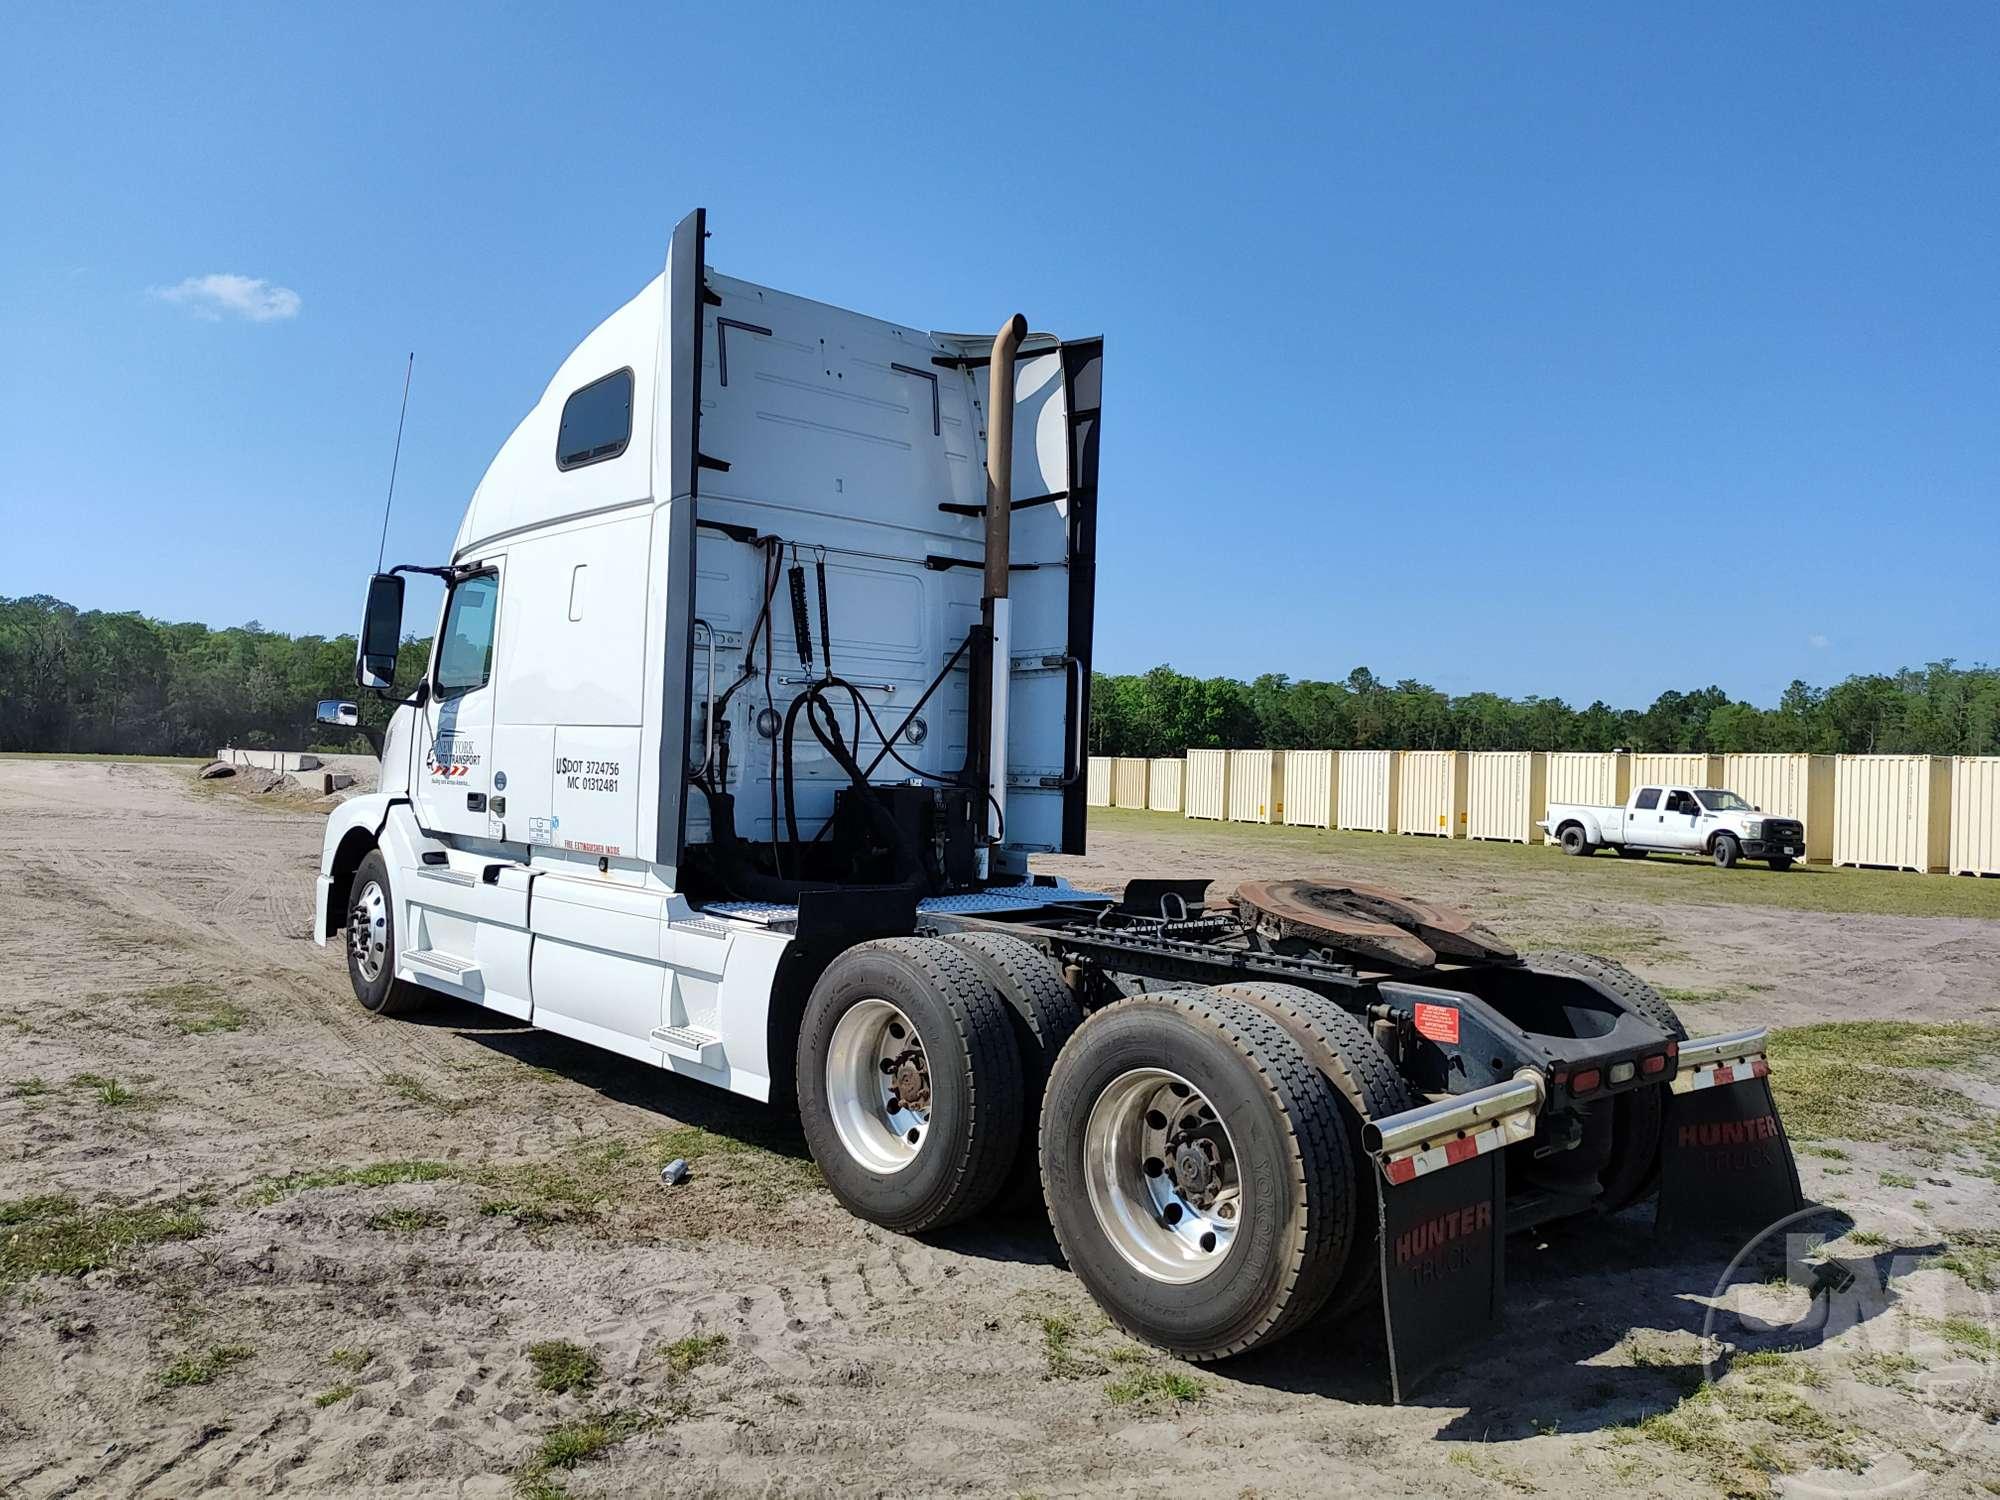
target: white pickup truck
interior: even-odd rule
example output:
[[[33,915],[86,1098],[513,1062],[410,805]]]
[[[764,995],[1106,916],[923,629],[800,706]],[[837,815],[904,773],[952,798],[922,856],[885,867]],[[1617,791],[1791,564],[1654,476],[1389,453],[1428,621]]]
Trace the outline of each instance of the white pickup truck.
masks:
[[[1601,847],[1613,848],[1623,857],[1640,858],[1656,850],[1710,856],[1718,867],[1731,868],[1744,858],[1765,860],[1773,870],[1784,871],[1805,854],[1804,825],[1795,819],[1767,816],[1732,790],[1650,785],[1635,788],[1626,807],[1551,803],[1541,826],[1550,839],[1569,855],[1588,856]]]

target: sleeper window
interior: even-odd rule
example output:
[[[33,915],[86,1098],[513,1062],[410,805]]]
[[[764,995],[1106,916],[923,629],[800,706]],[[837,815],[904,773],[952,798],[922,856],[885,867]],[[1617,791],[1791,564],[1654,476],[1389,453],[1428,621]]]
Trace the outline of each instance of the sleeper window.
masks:
[[[453,589],[437,654],[436,687],[441,696],[456,696],[482,687],[489,681],[497,606],[498,578],[493,574],[481,574],[461,582]]]
[[[632,429],[633,373],[628,368],[606,376],[573,392],[564,405],[558,438],[557,463],[559,470],[567,470],[616,457],[626,449]]]

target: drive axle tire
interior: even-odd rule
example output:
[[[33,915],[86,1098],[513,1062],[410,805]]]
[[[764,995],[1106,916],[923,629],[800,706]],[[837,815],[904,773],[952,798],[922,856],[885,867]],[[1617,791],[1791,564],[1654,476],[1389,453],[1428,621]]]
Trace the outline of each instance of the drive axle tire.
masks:
[[[1599,1111],[1610,1105],[1611,1142],[1608,1160],[1599,1175],[1602,1208],[1613,1213],[1650,1194],[1658,1174],[1666,1089],[1660,1084],[1623,1093],[1590,1107]],[[1597,982],[1626,1002],[1633,1011],[1679,1042],[1689,1035],[1679,1017],[1653,986],[1618,962],[1600,956],[1563,951],[1548,951],[1524,955],[1532,967],[1558,971]]]
[[[1590,842],[1586,832],[1580,825],[1570,824],[1563,827],[1559,833],[1559,841],[1562,851],[1567,855],[1578,857],[1587,857],[1594,853],[1594,847]]]
[[[1362,1147],[1362,1124],[1411,1109],[1419,1102],[1363,1020],[1329,998],[1297,986],[1260,982],[1216,987],[1215,993],[1256,1004],[1290,1033],[1334,1087],[1341,1105],[1352,1158],[1353,1230],[1346,1256],[1324,1310],[1323,1322],[1345,1320],[1370,1301],[1379,1308],[1380,1290],[1376,1203],[1381,1184],[1374,1160]]]
[[[1333,1087],[1289,1032],[1253,1005],[1209,991],[1183,990],[1133,996],[1090,1015],[1058,1057],[1050,1076],[1041,1119],[1040,1158],[1048,1213],[1066,1259],[1113,1321],[1132,1336],[1191,1360],[1216,1360],[1269,1344],[1296,1329],[1326,1304],[1352,1236],[1351,1149]]]
[[[801,1121],[812,1155],[836,1197],[854,1214],[891,1230],[910,1234],[942,1227],[981,1209],[999,1192],[1021,1146],[1023,1078],[1010,1009],[982,968],[959,947],[934,939],[905,937],[865,942],[835,957],[817,982],[804,1011],[798,1044],[797,1085]]]
[[[380,1016],[411,1015],[429,1003],[431,992],[395,977],[398,943],[395,927],[395,906],[386,862],[379,850],[371,850],[361,861],[350,884],[345,932],[347,966],[353,992],[365,1009]]]
[[[1731,869],[1737,864],[1741,856],[1740,844],[1732,834],[1724,833],[1718,835],[1713,842],[1712,851],[1713,862],[1718,868]]]
[[[1050,1065],[1083,1020],[1082,1008],[1065,982],[1053,958],[1045,951],[1016,936],[991,933],[944,934],[942,941],[960,950],[976,964],[1010,1009],[1022,1076],[1022,1134],[1006,1198],[1039,1202],[1040,1190],[1036,1144],[1033,1138]]]

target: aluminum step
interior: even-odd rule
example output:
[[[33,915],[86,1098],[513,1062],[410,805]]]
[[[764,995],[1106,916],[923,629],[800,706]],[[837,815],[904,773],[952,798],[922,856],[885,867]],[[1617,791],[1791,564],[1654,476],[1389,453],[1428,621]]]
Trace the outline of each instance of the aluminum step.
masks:
[[[719,1034],[692,1026],[663,1026],[653,1030],[649,1036],[670,1055],[702,1066],[717,1067],[723,1063],[722,1039]]]
[[[400,955],[402,962],[458,984],[469,986],[478,980],[480,973],[479,965],[474,961],[463,959],[432,949],[406,950]]]

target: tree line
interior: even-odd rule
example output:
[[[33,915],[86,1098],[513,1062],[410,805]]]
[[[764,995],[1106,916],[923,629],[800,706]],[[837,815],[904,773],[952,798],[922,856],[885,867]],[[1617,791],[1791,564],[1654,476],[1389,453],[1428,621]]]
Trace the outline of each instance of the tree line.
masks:
[[[0,599],[0,751],[197,756],[225,745],[366,752],[367,738],[315,723],[317,701],[335,697],[359,703],[363,722],[381,728],[392,706],[354,689],[354,636],[291,636],[251,623],[226,629],[154,620],[134,612],[83,611],[49,596]],[[429,655],[429,641],[410,638],[399,657],[399,677],[412,683],[421,676]]]
[[[1732,698],[1718,687],[1664,691],[1645,709],[1611,707],[1600,699],[1581,709],[1553,697],[1510,698],[1484,691],[1453,697],[1412,679],[1387,684],[1360,667],[1340,681],[1297,680],[1271,673],[1247,682],[1225,677],[1194,678],[1162,665],[1140,675],[1093,674],[1090,744],[1097,755],[1176,755],[1188,748],[1534,750],[2000,754],[2000,670],[1982,665],[1964,669],[1947,660],[1893,673],[1856,675],[1823,689],[1795,679],[1771,708]]]
[[[1822,690],[1795,680],[1772,708],[1733,699],[1716,687],[1662,693],[1647,709],[1613,708],[1600,700],[1578,710],[1558,698],[1475,693],[1453,697],[1412,679],[1387,684],[1362,667],[1338,681],[1190,677],[1163,665],[1141,675],[1094,675],[1090,741],[1094,754],[1168,756],[1192,747],[1793,751],[1869,753],[2000,754],[2000,669],[1941,661],[1919,669],[1855,676]],[[391,705],[352,686],[353,636],[291,636],[250,624],[226,629],[154,620],[134,612],[83,611],[48,596],[0,599],[0,751],[203,755],[222,745],[363,750],[367,741],[315,723],[320,698],[351,698],[372,727],[384,725]],[[414,684],[429,660],[429,640],[411,636],[401,652],[399,677]]]

